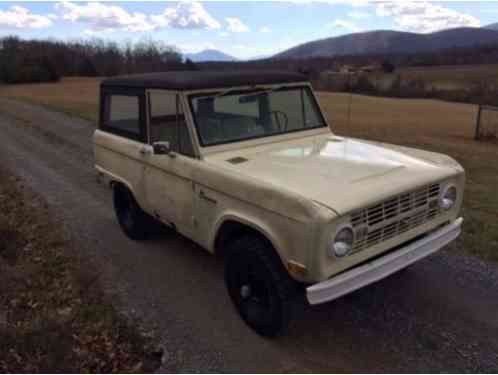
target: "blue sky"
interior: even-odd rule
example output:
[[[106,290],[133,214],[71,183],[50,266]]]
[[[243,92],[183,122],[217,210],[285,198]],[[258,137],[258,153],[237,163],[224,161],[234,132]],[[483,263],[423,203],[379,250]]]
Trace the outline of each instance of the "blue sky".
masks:
[[[0,36],[15,35],[25,38],[56,38],[65,40],[95,38],[114,40],[121,43],[149,38],[173,45],[185,52],[196,52],[208,48],[215,48],[240,58],[272,54],[307,41],[355,32],[379,29],[391,29],[426,33],[446,28],[462,26],[478,27],[498,21],[498,2],[461,1],[457,2],[413,1],[329,0],[318,1],[308,0],[290,0],[286,1],[188,1],[172,2],[164,1],[142,2],[89,2],[73,1],[51,2],[0,2]]]

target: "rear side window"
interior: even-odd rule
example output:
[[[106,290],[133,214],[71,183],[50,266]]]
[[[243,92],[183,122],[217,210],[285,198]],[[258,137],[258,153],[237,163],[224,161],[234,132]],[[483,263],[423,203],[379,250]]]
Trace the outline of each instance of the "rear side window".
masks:
[[[145,137],[141,119],[141,109],[142,95],[128,95],[109,93],[105,93],[102,104],[103,106],[103,119],[102,123],[104,130],[108,131],[112,133],[136,140],[144,141]]]
[[[109,118],[107,123],[108,127],[117,129],[138,135],[140,134],[139,107],[139,98],[136,96],[113,95],[109,97]]]

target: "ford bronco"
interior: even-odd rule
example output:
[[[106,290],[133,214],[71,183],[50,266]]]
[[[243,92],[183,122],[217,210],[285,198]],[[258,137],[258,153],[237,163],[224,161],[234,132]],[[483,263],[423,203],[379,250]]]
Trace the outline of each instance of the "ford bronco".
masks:
[[[281,72],[196,72],[155,73],[109,78],[101,82],[99,128],[94,135],[95,166],[101,179],[112,186],[116,217],[125,234],[133,240],[145,239],[158,220],[210,251],[225,258],[225,280],[228,293],[243,320],[261,335],[274,336],[282,332],[288,323],[291,304],[303,294],[311,305],[331,301],[390,275],[439,250],[460,235],[462,220],[459,215],[464,188],[465,172],[456,161],[445,155],[409,148],[343,137],[333,134],[307,79],[300,74]]]

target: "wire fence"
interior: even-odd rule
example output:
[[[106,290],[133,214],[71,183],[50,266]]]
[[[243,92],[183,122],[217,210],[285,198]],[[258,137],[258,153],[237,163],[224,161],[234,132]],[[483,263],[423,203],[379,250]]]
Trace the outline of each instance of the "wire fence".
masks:
[[[498,107],[480,105],[478,109],[476,121],[475,136],[473,137],[477,140],[498,140]]]

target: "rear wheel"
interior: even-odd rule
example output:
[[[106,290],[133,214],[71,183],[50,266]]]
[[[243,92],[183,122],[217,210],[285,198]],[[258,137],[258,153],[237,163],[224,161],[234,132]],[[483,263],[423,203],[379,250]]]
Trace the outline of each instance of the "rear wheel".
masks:
[[[261,335],[269,337],[275,337],[285,332],[289,325],[293,299],[297,293],[296,283],[288,275],[271,245],[258,236],[250,235],[239,238],[229,244],[228,255],[225,271],[225,279],[228,292],[235,306],[245,323]]]
[[[118,221],[123,231],[130,239],[137,240],[142,240],[146,239],[150,231],[151,225],[151,221],[149,217],[139,206],[129,189],[119,183],[113,186],[113,193],[115,213]]]

